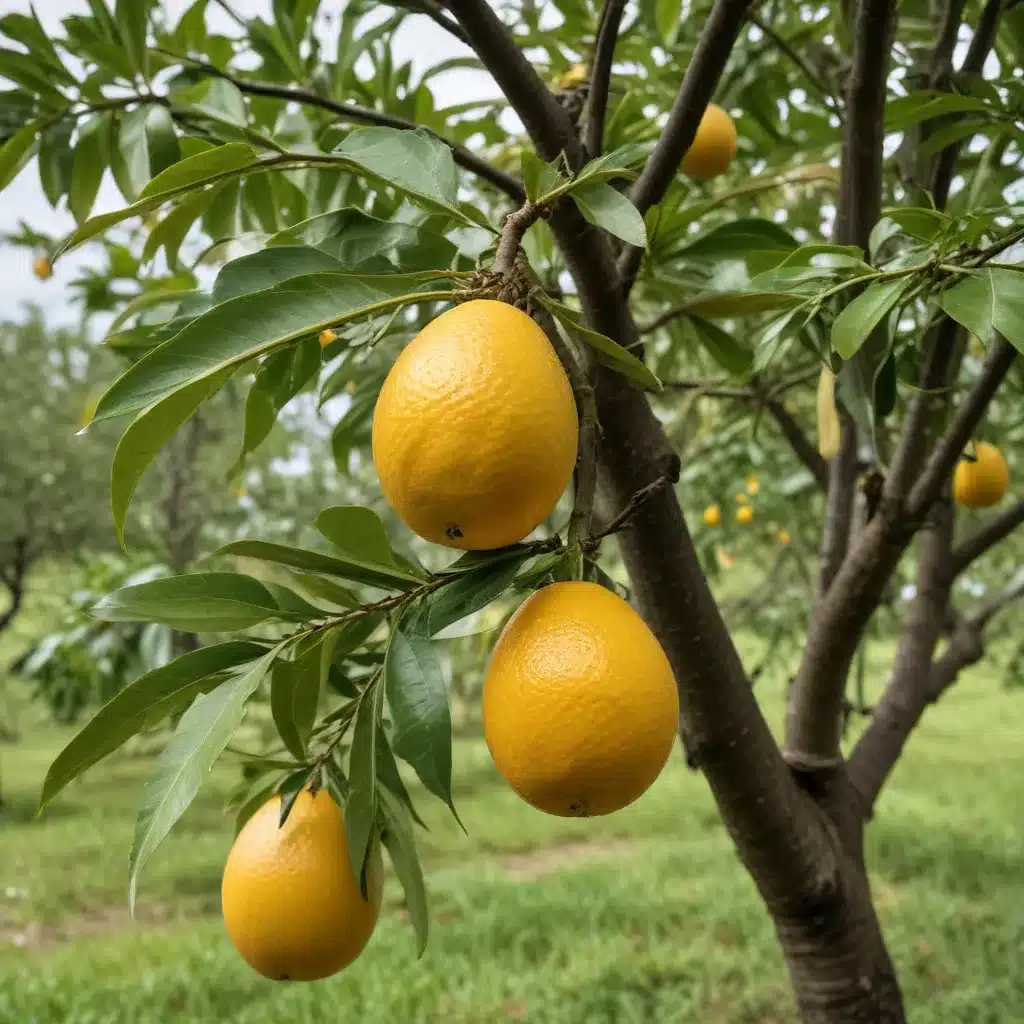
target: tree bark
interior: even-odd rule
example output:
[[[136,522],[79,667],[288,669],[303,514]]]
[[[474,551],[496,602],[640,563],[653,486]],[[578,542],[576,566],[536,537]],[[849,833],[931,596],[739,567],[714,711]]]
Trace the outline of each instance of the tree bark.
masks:
[[[0,616],[0,634],[9,627],[20,610],[23,602],[25,580],[30,562],[27,536],[20,536],[13,541],[11,559],[8,565],[0,567],[0,580],[9,591],[9,606]]]

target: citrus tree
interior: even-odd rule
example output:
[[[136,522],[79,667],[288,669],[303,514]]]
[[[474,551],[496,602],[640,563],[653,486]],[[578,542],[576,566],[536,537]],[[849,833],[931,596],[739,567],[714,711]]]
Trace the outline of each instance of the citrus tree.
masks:
[[[134,302],[121,311],[110,344],[129,342],[140,357],[99,400],[96,421],[131,416],[114,455],[111,505],[120,532],[134,488],[158,452],[230,379],[247,381],[242,455],[259,446],[282,408],[304,390],[344,402],[332,441],[349,472],[375,475],[404,527],[364,506],[334,505],[315,516],[325,544],[311,549],[250,539],[221,549],[224,569],[161,579],[110,594],[95,614],[234,636],[189,653],[119,692],[54,762],[42,802],[145,725],[186,708],[144,794],[130,861],[130,887],[238,726],[250,698],[268,689],[280,742],[251,764],[237,801],[242,829],[224,875],[228,932],[252,965],[272,977],[323,977],[358,956],[376,920],[382,842],[404,887],[421,950],[429,918],[412,828],[416,813],[396,758],[452,809],[450,717],[436,634],[511,593],[530,594],[496,643],[483,689],[484,731],[499,768],[525,799],[554,814],[608,813],[635,798],[662,768],[676,724],[690,763],[702,772],[775,927],[804,1022],[904,1021],[901,991],[873,908],[862,839],[880,790],[926,708],[983,652],[986,623],[1022,591],[1012,531],[1024,518],[1024,502],[1004,498],[1012,470],[1019,473],[1024,291],[1019,206],[1024,8],[1008,0],[922,0],[756,5],[746,0],[583,0],[319,5],[313,0],[275,0],[270,21],[199,0],[173,26],[153,4],[92,1],[51,39],[31,16],[7,15],[0,69],[17,87],[4,95],[3,183],[35,156],[45,193],[79,222],[51,259],[142,217],[148,232],[140,257],[148,292],[188,266],[217,268],[213,285]],[[802,625],[784,740],[774,739],[707,576],[735,560],[723,538],[775,546]],[[851,673],[881,607],[913,580],[889,680],[858,743],[842,747]],[[397,59],[394,39],[409,28],[444,39],[447,56],[423,70]],[[607,572],[611,538],[626,570],[636,618]],[[125,203],[89,217],[106,168]],[[984,567],[985,597],[952,600],[957,580]],[[239,556],[276,565],[275,583],[229,570]],[[440,105],[444,76],[470,73],[456,103]],[[406,526],[437,545],[413,554]],[[571,510],[557,501],[573,476]],[[282,912],[279,883],[297,895]]]

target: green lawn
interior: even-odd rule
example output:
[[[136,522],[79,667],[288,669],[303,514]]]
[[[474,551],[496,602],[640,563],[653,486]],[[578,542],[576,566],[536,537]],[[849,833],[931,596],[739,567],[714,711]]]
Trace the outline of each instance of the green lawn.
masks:
[[[225,763],[143,874],[137,922],[126,916],[126,867],[135,804],[149,765],[145,758],[113,758],[73,785],[39,820],[33,814],[45,767],[70,732],[32,724],[23,713],[24,743],[1,749],[7,805],[0,813],[0,1021],[15,1024],[155,1024],[166,1021],[253,1024],[469,1022],[779,1024],[793,1020],[784,970],[764,913],[723,832],[701,778],[686,771],[677,756],[653,789],[633,807],[610,818],[582,821],[548,818],[517,800],[494,773],[481,742],[461,741],[456,748],[457,803],[470,835],[463,836],[440,805],[418,795],[431,829],[421,839],[434,920],[428,953],[418,962],[396,885],[390,886],[380,927],[363,957],[342,976],[314,985],[275,985],[254,975],[230,949],[217,918],[219,873],[231,836],[220,806],[235,774]],[[1007,1024],[1024,1019],[1024,696],[1004,692],[982,672],[975,672],[930,716],[885,798],[871,832],[871,858],[878,898],[915,1024]],[[776,720],[782,694],[767,688],[765,699]]]

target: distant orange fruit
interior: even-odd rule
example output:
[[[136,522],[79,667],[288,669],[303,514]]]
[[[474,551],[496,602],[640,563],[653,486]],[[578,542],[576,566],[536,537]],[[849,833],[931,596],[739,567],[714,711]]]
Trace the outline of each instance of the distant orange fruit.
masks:
[[[228,857],[222,881],[222,910],[230,941],[253,969],[273,980],[314,980],[328,977],[351,963],[363,950],[376,925],[382,896],[382,867],[379,845],[375,845],[367,870],[369,900],[364,899],[351,869],[344,821],[340,810],[326,789],[313,794],[307,791],[300,793],[283,827],[279,827],[281,798],[275,795],[256,811],[237,836]]]
[[[736,509],[735,516],[736,521],[741,524],[748,524],[754,519],[754,509],[749,505],[742,505]]]
[[[637,612],[622,598],[596,583],[574,581],[551,584],[532,594],[513,615],[495,644],[486,673],[483,694],[484,737],[499,772],[525,801],[549,814],[578,817],[604,815],[625,807],[646,791],[660,774],[675,743],[678,727],[678,696],[673,673],[659,643]]]
[[[329,328],[320,332],[319,338],[319,342],[322,348],[326,347],[337,340],[338,335],[334,330]]]
[[[406,525],[429,541],[461,549],[491,549],[513,544],[529,534],[552,513],[571,477],[577,456],[578,420],[570,383],[545,333],[527,314],[501,301],[473,300],[457,306],[430,322],[400,354],[381,388],[373,417],[371,450],[384,495]]]
[[[703,520],[705,524],[710,527],[716,527],[720,525],[722,521],[721,508],[716,504],[705,507],[703,514]]]
[[[776,536],[781,545],[788,545],[791,541],[791,534],[786,528],[779,528],[776,533]]]
[[[33,259],[33,272],[36,277],[41,280],[46,280],[52,276],[52,265],[46,257],[40,256]]]
[[[751,473],[746,477],[745,486],[747,493],[753,496],[758,494],[760,489],[760,481],[756,474]]]
[[[749,503],[749,499],[748,495],[744,492],[738,492],[735,496],[735,500],[737,505],[745,505]]]
[[[998,447],[987,442],[978,442],[975,447],[975,458],[971,460],[965,457],[957,465],[953,478],[954,497],[957,503],[967,508],[987,508],[995,505],[1001,500],[1009,487],[1010,477],[1007,462]]]
[[[691,146],[683,158],[681,167],[684,174],[697,180],[708,180],[725,172],[729,167],[737,151],[738,142],[736,129],[731,117],[725,110],[714,104],[709,104],[705,111]]]

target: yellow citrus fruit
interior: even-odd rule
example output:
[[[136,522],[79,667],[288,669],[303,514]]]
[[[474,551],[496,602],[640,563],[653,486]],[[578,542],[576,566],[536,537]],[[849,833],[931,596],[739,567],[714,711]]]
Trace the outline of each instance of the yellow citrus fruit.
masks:
[[[705,508],[703,515],[704,524],[710,527],[716,527],[720,525],[722,520],[721,509],[716,503]]]
[[[45,280],[52,276],[52,266],[50,262],[47,258],[41,256],[35,258],[33,262],[33,272],[36,277],[41,280]]]
[[[496,643],[487,669],[483,694],[483,722],[486,741],[498,770],[524,800],[547,813],[563,816],[596,816],[615,812],[636,800],[656,779],[670,755],[678,727],[678,697],[672,670],[658,641],[634,609],[620,597],[595,583],[573,581],[552,584],[531,595],[510,619]]]
[[[589,72],[588,66],[583,63],[578,63],[571,66],[569,70],[556,78],[555,83],[556,87],[563,90],[568,89],[586,82]]]
[[[975,447],[975,457],[974,461],[964,458],[958,463],[954,475],[954,496],[957,503],[967,508],[988,508],[998,503],[1007,491],[1010,479],[1007,462],[998,447],[986,442],[978,442]]]
[[[577,452],[578,420],[570,383],[545,334],[529,316],[506,303],[473,299],[437,317],[402,351],[384,382],[375,409],[372,430],[373,457],[384,495],[408,527],[427,540],[461,549],[491,549],[515,543],[529,534],[552,513],[572,474]]]
[[[750,474],[746,477],[745,486],[747,493],[753,496],[758,494],[760,489],[760,483],[758,477],[754,474]]]
[[[737,505],[745,505],[749,503],[749,499],[748,495],[744,492],[738,492],[735,496],[735,500]]]
[[[735,518],[738,523],[745,524],[750,523],[754,517],[754,511],[752,507],[748,505],[742,505],[736,509]]]
[[[735,560],[724,548],[718,548],[716,551],[716,558],[721,568],[725,569],[729,569],[735,564]]]
[[[788,545],[791,541],[791,534],[786,528],[779,528],[776,533],[776,536],[781,545]]]
[[[334,330],[328,328],[320,332],[319,339],[320,346],[323,348],[328,346],[336,340],[338,336]]]
[[[824,366],[819,377],[817,393],[817,425],[819,454],[826,460],[832,459],[838,454],[841,438],[841,426],[835,399],[835,376],[829,367]]]
[[[731,117],[725,110],[714,104],[709,104],[705,111],[693,141],[682,162],[682,171],[686,176],[699,180],[707,180],[723,173],[727,170],[737,151],[737,132]]]
[[[274,980],[314,980],[331,976],[352,962],[363,950],[374,929],[379,913],[382,890],[382,868],[379,848],[376,844],[367,869],[368,900],[364,899],[351,869],[343,815],[327,790],[300,793],[283,827],[279,827],[281,797],[275,796],[258,809],[238,834],[227,860],[222,881],[222,909],[229,938],[245,960],[259,973]]]

